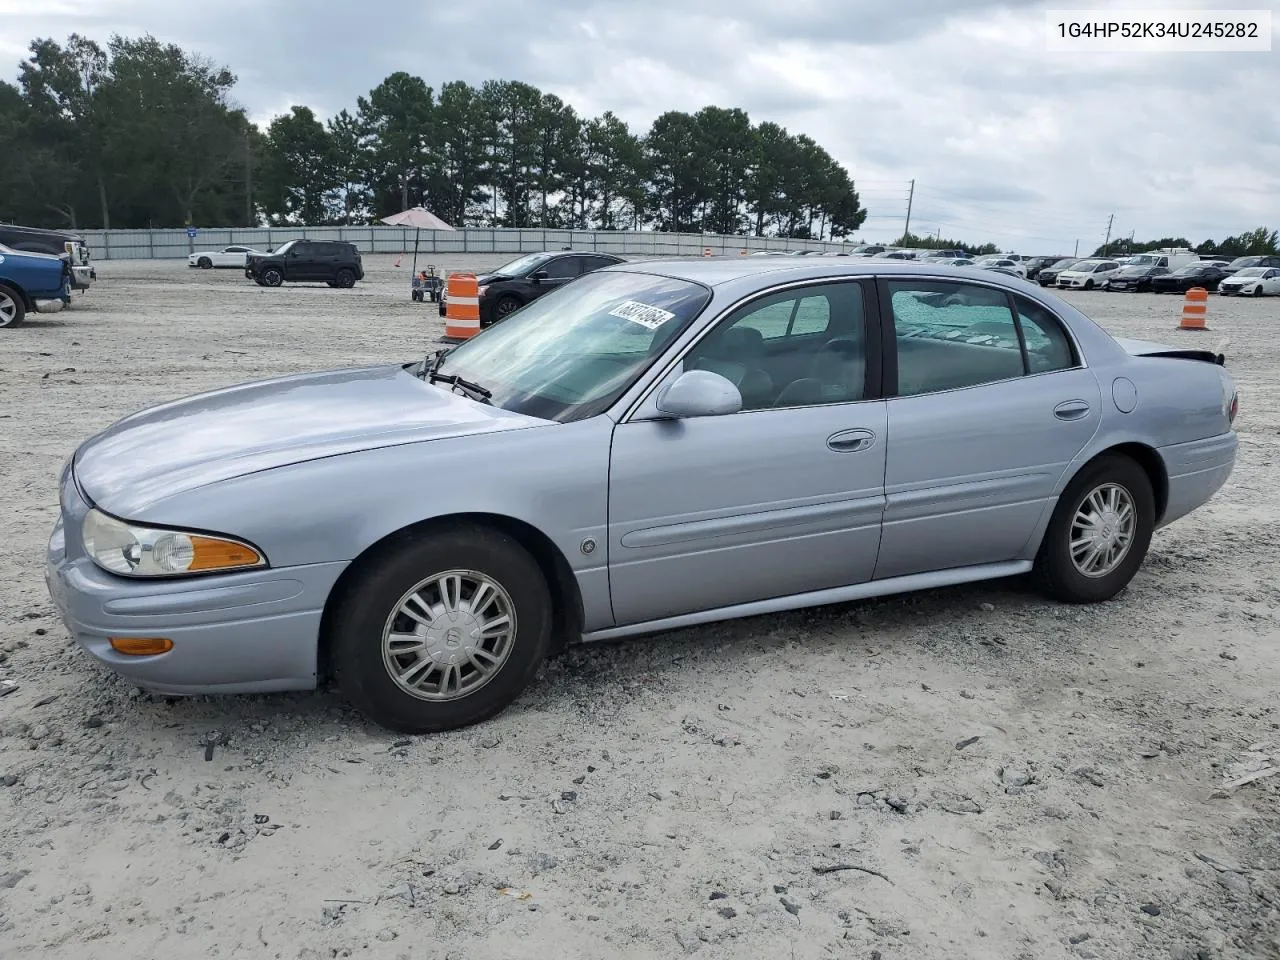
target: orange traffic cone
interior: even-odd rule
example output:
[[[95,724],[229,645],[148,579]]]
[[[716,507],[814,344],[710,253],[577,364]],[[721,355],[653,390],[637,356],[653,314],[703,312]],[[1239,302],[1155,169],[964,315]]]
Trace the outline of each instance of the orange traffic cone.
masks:
[[[404,253],[402,253],[397,259],[393,265],[396,268],[400,268]]]
[[[1206,320],[1208,292],[1204,287],[1193,287],[1186,292],[1179,329],[1186,330],[1207,330]]]

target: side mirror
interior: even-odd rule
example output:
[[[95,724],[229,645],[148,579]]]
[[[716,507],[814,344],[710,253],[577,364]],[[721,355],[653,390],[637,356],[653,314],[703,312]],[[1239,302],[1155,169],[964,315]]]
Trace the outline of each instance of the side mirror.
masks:
[[[680,375],[676,380],[661,391],[655,402],[657,411],[666,416],[678,418],[725,415],[740,412],[743,400],[739,389],[725,377],[707,370],[689,370]]]
[[[550,278],[546,270],[539,270],[530,275],[530,280],[535,284],[539,283]]]

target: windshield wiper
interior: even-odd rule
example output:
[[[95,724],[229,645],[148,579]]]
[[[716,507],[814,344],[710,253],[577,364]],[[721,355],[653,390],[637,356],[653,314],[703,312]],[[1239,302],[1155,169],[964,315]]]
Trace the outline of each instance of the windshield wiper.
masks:
[[[442,374],[434,371],[428,372],[428,379],[430,383],[444,382],[455,388],[462,390],[475,399],[488,404],[492,395],[491,391],[471,381],[466,380],[458,375]]]

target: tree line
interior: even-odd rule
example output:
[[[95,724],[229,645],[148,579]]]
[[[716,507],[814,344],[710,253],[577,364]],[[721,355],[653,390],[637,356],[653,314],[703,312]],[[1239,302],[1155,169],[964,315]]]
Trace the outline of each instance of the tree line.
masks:
[[[1199,255],[1216,256],[1230,259],[1242,256],[1280,254],[1280,231],[1267,229],[1264,225],[1235,236],[1228,236],[1220,244],[1209,238],[1194,247],[1185,237],[1171,238],[1167,237],[1148,241],[1133,243],[1126,239],[1115,240],[1101,246],[1093,253],[1094,257],[1109,257],[1169,248],[1193,249]]]
[[[227,68],[153,37],[112,37],[105,46],[73,33],[64,44],[44,38],[31,42],[16,85],[0,80],[0,143],[10,145],[0,166],[0,220],[84,229],[200,226],[366,224],[410,206],[422,205],[455,226],[640,229],[825,239],[848,237],[867,215],[847,171],[811,138],[768,121],[753,124],[742,109],[708,106],[694,113],[667,111],[639,135],[611,112],[586,118],[561,99],[525,83],[493,79],[476,87],[454,80],[435,89],[419,77],[398,71],[326,122],[301,104],[260,130],[231,99],[237,77]]]

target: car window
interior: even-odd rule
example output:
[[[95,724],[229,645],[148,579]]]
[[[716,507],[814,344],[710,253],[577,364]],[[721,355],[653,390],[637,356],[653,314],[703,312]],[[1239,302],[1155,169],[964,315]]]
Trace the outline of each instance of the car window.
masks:
[[[234,253],[245,252],[246,248],[238,246],[230,246],[225,248],[224,252],[229,253]]]
[[[566,279],[576,277],[581,273],[581,257],[560,257],[545,264],[540,269],[546,272],[549,279]]]
[[[604,257],[589,256],[581,258],[583,263],[582,270],[583,273],[589,272],[604,267],[615,264],[617,261]]]
[[[899,396],[909,396],[980,385],[1021,376],[1025,370],[1018,329],[1006,294],[1000,289],[941,281],[887,281],[896,335]]]
[[[863,284],[853,281],[843,281],[776,293],[745,305],[723,320],[685,356],[685,369],[708,369],[733,381],[743,395],[742,411],[850,402],[862,399],[865,394],[866,364],[866,334]]]
[[[1018,322],[1025,345],[1028,372],[1032,374],[1070,369],[1078,365],[1071,341],[1060,322],[1043,307],[1027,298],[1015,295]]]

